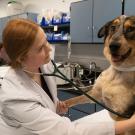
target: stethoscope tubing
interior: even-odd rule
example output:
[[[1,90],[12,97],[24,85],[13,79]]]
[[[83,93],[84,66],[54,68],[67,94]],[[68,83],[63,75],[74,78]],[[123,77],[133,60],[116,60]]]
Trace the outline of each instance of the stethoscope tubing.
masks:
[[[116,112],[105,105],[101,103],[94,98],[89,95],[82,90],[81,91],[81,87],[80,89],[75,83],[72,82],[74,81],[72,81],[65,76],[58,68],[53,60],[51,60],[52,63],[54,67],[54,69],[53,73],[49,74],[44,73],[43,76],[54,76],[64,80],[68,82],[70,82],[68,83],[75,87],[78,91],[87,97],[91,100],[93,101],[99,105],[106,109],[110,112],[120,117],[126,118],[130,118],[132,116],[128,115],[124,115],[117,112]],[[58,73],[61,75],[56,74]]]

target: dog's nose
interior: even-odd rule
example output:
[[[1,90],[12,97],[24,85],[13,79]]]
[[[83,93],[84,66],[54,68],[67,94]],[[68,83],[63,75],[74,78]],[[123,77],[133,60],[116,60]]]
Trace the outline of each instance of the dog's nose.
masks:
[[[112,42],[109,47],[111,52],[111,53],[115,53],[119,50],[120,46],[120,43],[116,42]]]

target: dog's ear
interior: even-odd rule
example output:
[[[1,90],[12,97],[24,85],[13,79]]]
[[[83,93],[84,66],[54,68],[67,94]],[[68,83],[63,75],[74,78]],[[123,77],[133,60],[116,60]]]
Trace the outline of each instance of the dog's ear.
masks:
[[[98,35],[98,38],[106,37],[107,36],[109,31],[109,27],[112,23],[112,21],[107,22],[104,26],[103,26],[99,29],[98,33],[97,37]]]

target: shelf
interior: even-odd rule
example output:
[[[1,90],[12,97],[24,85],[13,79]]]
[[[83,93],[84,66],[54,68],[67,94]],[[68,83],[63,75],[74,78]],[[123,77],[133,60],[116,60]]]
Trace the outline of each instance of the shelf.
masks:
[[[61,33],[61,31],[64,31],[66,33],[70,33],[70,24],[58,24],[60,25],[56,25],[42,26],[42,27],[45,32],[49,32],[50,34],[50,32]]]
[[[57,24],[45,26],[40,26],[44,29],[54,29],[54,26],[57,26],[59,28],[67,28],[65,27],[69,28],[70,27],[70,23],[67,23],[63,24]]]
[[[55,44],[56,42],[56,44],[61,43],[59,44],[64,43],[68,43],[68,40],[56,40],[52,41],[54,40],[50,41],[48,40],[49,43]]]

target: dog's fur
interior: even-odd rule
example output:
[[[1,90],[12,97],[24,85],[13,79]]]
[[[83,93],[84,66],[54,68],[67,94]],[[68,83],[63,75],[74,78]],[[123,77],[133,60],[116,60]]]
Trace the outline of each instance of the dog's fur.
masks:
[[[133,114],[135,110],[135,16],[131,16],[127,17],[123,16],[121,16],[104,25],[99,31],[98,36],[99,38],[104,37],[104,54],[108,61],[110,62],[111,66],[107,69],[103,71],[96,81],[96,82],[93,87],[88,93],[88,94],[97,99],[97,100],[102,102],[107,106],[115,111],[120,113],[123,114]],[[69,107],[73,106],[77,104],[81,104],[91,102],[86,96],[82,95],[74,98],[69,99],[65,101],[66,103]],[[115,115],[110,113],[113,119],[117,120],[121,120],[124,118],[121,118]],[[123,135],[135,135],[135,130],[128,132],[127,132]],[[127,71],[130,70],[132,71]]]

